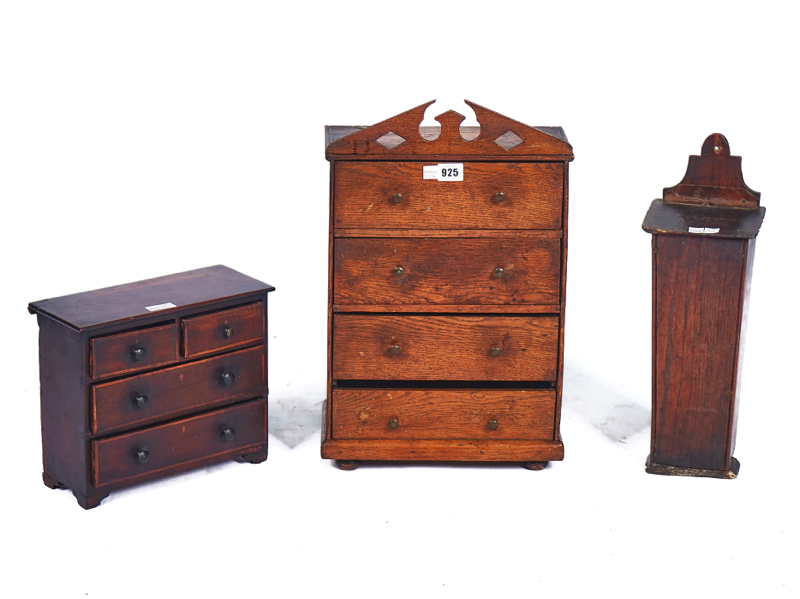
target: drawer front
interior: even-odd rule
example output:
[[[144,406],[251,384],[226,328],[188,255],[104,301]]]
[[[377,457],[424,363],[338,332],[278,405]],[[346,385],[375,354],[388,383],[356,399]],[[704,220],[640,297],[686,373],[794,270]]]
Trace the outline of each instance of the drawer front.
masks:
[[[227,401],[238,399],[248,399],[266,393],[263,347],[259,346],[229,354],[92,386],[92,430],[96,433],[166,417]]]
[[[478,440],[509,439],[529,440],[554,438],[556,398],[555,390],[511,390],[395,389],[387,390],[365,389],[339,389],[332,392],[332,438],[337,439],[474,439]]]
[[[421,380],[552,381],[556,380],[558,340],[558,317],[550,316],[524,317],[478,316],[383,316],[338,314],[334,316],[333,347],[333,378],[349,380]]]
[[[265,331],[265,313],[263,303],[256,303],[208,314],[187,318],[182,320],[184,356],[189,357],[250,343],[264,339]]]
[[[334,245],[334,303],[347,305],[388,304],[559,304],[561,239],[535,238],[501,239],[455,239],[337,238]]]
[[[464,182],[444,182],[422,178],[424,162],[336,162],[335,175],[334,228],[421,229],[560,229],[562,220],[563,180],[563,164],[557,163],[464,163]],[[395,194],[402,194],[402,199],[395,203]]]
[[[94,338],[90,340],[90,368],[92,379],[115,374],[120,374],[176,362],[178,358],[178,325],[172,324],[102,337]]]
[[[143,477],[175,466],[210,457],[248,453],[250,449],[266,443],[267,431],[267,412],[266,399],[214,411],[210,413],[123,435],[92,441],[92,482],[97,487]]]

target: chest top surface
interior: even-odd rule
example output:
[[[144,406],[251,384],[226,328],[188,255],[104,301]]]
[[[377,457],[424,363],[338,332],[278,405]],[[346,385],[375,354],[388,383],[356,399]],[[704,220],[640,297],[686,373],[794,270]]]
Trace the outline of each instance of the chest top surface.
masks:
[[[532,127],[465,100],[474,111],[481,127],[459,127],[465,116],[451,110],[435,117],[442,127],[420,127],[426,108],[436,101],[429,102],[369,127],[326,126],[326,157],[329,161],[344,160],[425,160],[435,158],[449,158],[469,160],[544,161],[571,161],[575,157],[562,127]]]
[[[30,312],[44,315],[64,323],[79,331],[151,315],[155,313],[166,314],[191,306],[263,292],[273,291],[274,287],[222,265],[208,267],[122,285],[33,302],[28,307]],[[173,305],[164,308],[167,303]]]

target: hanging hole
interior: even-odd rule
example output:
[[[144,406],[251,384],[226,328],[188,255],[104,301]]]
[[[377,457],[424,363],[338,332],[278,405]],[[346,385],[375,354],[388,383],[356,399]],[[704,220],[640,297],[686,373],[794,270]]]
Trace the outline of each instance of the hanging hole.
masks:
[[[406,140],[400,136],[392,132],[390,132],[378,138],[376,141],[384,147],[390,150],[395,148],[404,143]]]

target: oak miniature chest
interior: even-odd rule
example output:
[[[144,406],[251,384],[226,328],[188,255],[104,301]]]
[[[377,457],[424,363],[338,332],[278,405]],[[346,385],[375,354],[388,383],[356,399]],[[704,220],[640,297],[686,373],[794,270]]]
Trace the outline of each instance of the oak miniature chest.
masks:
[[[336,459],[342,469],[353,469],[361,461],[407,460],[520,462],[535,470],[564,457],[559,428],[562,380],[567,237],[568,165],[574,155],[561,127],[529,127],[470,102],[481,128],[459,127],[464,117],[452,110],[436,117],[442,128],[419,128],[429,103],[370,127],[326,127],[326,157],[331,163],[329,270],[328,396],[323,413],[322,458]]]
[[[272,287],[221,265],[144,281],[30,303],[28,310],[38,316],[44,485],[53,488],[70,488],[81,506],[87,509],[97,506],[111,491],[128,485],[233,458],[258,464],[267,458],[267,294]]]

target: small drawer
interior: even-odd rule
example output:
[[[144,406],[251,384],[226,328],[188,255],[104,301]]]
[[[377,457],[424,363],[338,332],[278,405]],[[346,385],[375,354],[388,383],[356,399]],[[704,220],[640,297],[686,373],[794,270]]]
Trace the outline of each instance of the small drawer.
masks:
[[[93,338],[90,342],[90,370],[92,378],[115,375],[176,362],[178,358],[178,325],[172,324],[143,329],[102,337]]]
[[[264,350],[261,346],[199,361],[92,386],[92,432],[98,433],[181,414],[190,411],[237,399],[248,399],[266,393],[264,370]]]
[[[213,457],[234,456],[259,451],[267,442],[267,409],[266,398],[143,430],[91,442],[92,460],[92,483],[97,487],[132,480],[161,472],[168,473],[169,468]]]
[[[263,340],[265,335],[265,315],[263,303],[259,302],[208,314],[187,318],[182,320],[183,338],[184,357],[196,356],[223,349]]]
[[[400,439],[549,440],[554,439],[556,399],[555,391],[551,389],[478,390],[462,389],[335,389],[332,395],[332,439]]]
[[[561,163],[464,162],[463,181],[440,182],[434,179],[423,179],[423,162],[356,161],[340,161],[335,163],[335,180],[334,229],[561,229],[564,189],[564,167]]]
[[[556,381],[559,318],[554,316],[520,317],[493,316],[384,316],[337,314],[333,320],[333,378],[347,380],[421,380]]]
[[[337,238],[334,244],[334,303],[339,305],[444,304],[500,305],[507,304],[558,304],[560,296],[561,238],[533,237],[532,238],[486,239]]]

